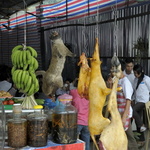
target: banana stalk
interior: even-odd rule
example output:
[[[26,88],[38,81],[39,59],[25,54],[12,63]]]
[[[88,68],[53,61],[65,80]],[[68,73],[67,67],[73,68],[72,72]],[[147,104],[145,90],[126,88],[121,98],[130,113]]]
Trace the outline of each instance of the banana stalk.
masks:
[[[36,101],[35,100],[34,95],[30,95],[32,96],[26,96],[23,101],[21,105],[22,107],[22,109],[34,109],[32,108],[36,105],[38,105]]]

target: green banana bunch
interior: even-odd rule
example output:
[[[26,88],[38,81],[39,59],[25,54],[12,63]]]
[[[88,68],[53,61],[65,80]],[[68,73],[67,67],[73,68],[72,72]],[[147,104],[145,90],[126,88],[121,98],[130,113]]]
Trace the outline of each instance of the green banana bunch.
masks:
[[[16,52],[14,51],[22,50],[23,49],[23,45],[17,45],[19,46],[15,46],[12,50],[12,53]]]
[[[36,60],[37,56],[37,54],[36,50],[29,46],[21,45],[17,45],[19,46],[15,46],[12,50],[12,53],[11,58],[13,66],[11,71],[12,77],[12,79],[18,89],[22,91],[28,96],[30,96],[37,92],[39,89],[39,83],[37,77],[36,79],[35,70],[39,69],[38,68],[38,61]]]
[[[36,50],[29,46],[26,47],[26,46],[19,45],[13,48],[11,58],[13,66],[14,65],[18,67],[16,68],[22,68],[25,66],[23,65],[28,65],[28,66],[32,65],[34,70],[36,70],[38,67],[38,63],[36,59],[37,58],[37,54]]]
[[[37,58],[37,52],[35,51],[36,50],[29,46],[25,47],[28,49],[26,50],[29,50],[31,54],[31,56],[32,56],[36,58]]]
[[[32,73],[30,72],[19,69],[17,69],[17,71],[16,69],[12,75],[13,82],[16,84],[16,87],[25,93],[29,96],[35,93],[39,90],[39,83],[37,78],[36,77],[35,73],[33,71]]]

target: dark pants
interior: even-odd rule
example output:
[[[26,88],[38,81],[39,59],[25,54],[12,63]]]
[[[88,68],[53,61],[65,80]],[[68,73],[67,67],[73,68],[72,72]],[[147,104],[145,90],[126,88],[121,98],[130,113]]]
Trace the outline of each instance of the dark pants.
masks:
[[[139,131],[141,130],[140,129],[143,124],[143,111],[145,107],[145,103],[137,102],[139,103],[136,103],[133,107],[133,119],[135,119],[135,123],[137,128],[137,132],[140,133],[139,137],[139,141],[145,141],[144,133]]]
[[[128,150],[138,150],[138,146],[136,141],[134,137],[134,135],[132,129],[131,123],[130,123],[127,131],[126,132],[127,137],[128,141]]]
[[[78,125],[77,130],[78,134],[80,134],[80,139],[84,141],[85,143],[85,150],[90,150],[90,134],[88,128],[88,126],[80,125]]]
[[[135,123],[138,129],[139,128],[143,125],[143,111],[145,107],[145,103],[137,102],[139,103],[136,103],[133,107],[133,118],[135,119]]]

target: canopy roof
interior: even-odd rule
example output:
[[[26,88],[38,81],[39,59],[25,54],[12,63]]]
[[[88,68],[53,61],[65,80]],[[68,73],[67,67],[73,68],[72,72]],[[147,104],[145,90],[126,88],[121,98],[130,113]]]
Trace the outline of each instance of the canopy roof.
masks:
[[[60,22],[64,22],[72,20],[76,20],[82,21],[89,17],[90,16],[96,16],[102,13],[103,13],[115,10],[113,9],[118,9],[127,8],[131,6],[140,5],[142,5],[146,3],[150,3],[150,1],[148,0],[7,0],[8,1],[4,0],[0,1],[0,20],[1,18],[0,25],[0,29],[5,30],[9,30],[14,28],[19,25],[19,26],[23,26],[26,22],[31,24],[33,23],[37,25],[38,27],[45,26],[49,26],[50,24],[54,24]],[[28,8],[30,7],[31,9]]]
[[[133,3],[138,3],[147,1],[149,0],[1,0],[0,3],[0,19],[7,19],[13,14],[21,10],[24,10],[25,7],[28,7],[34,4],[39,2],[41,6],[42,5],[52,5],[49,7],[53,7],[57,6],[58,7],[63,6],[63,9],[68,9],[68,6],[73,5],[75,6],[70,7],[69,10],[77,8],[78,9],[80,9],[80,4],[82,5],[84,2],[85,6],[81,8],[84,12],[86,10],[84,9],[86,6],[86,9],[90,9],[91,5],[95,5],[92,7],[97,7],[97,4],[102,6],[99,7],[105,7],[103,8],[110,6],[115,4],[113,3],[118,3],[118,4],[122,2],[125,3],[122,5],[127,6]],[[75,5],[76,4],[78,5]]]

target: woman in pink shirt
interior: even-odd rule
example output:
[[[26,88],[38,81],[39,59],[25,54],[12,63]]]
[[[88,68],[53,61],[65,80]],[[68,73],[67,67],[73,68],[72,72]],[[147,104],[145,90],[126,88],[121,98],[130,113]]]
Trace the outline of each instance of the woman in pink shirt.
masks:
[[[90,134],[88,128],[88,119],[89,105],[89,101],[87,99],[80,97],[80,95],[78,93],[77,89],[73,89],[71,90],[70,91],[70,95],[72,95],[73,96],[72,105],[75,106],[78,112],[78,117],[77,122],[78,126],[77,131],[79,135],[80,133],[80,139],[84,141],[85,143],[85,150],[90,150]]]

